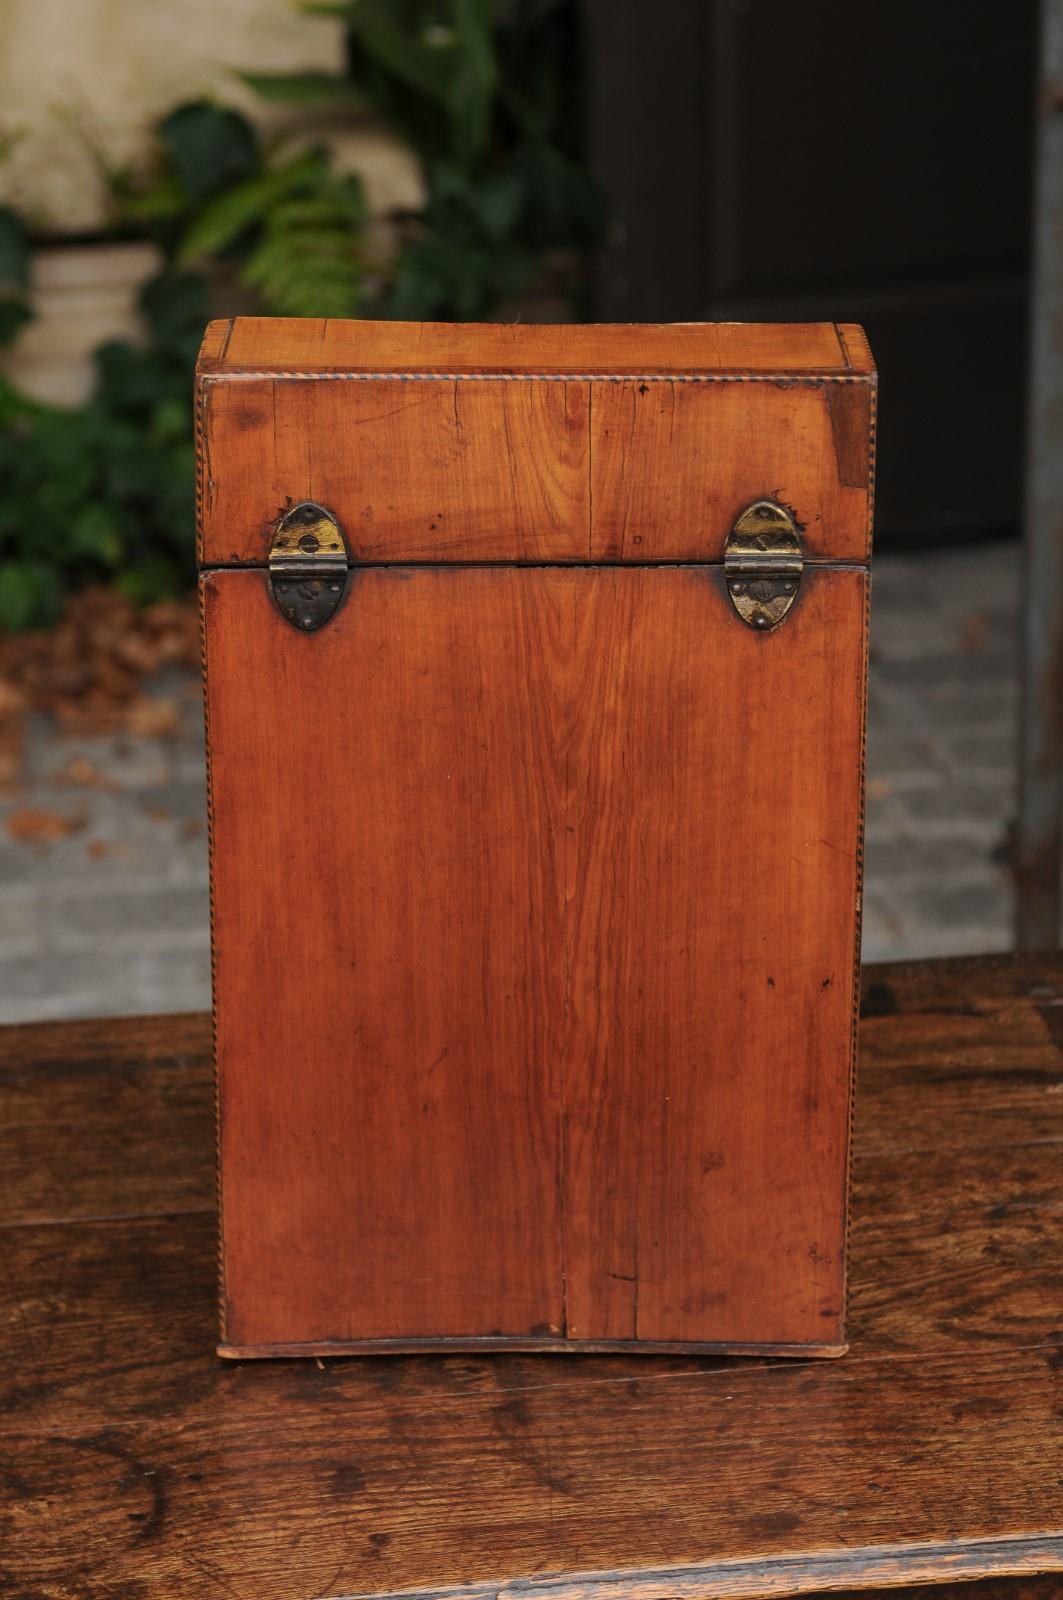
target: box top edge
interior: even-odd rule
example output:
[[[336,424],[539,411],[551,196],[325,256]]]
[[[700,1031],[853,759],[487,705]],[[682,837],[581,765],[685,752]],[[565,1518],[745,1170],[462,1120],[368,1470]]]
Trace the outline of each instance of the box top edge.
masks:
[[[408,323],[326,319],[240,317],[210,323],[203,339],[197,371],[208,377],[317,374],[543,377],[638,377],[642,376],[825,377],[855,381],[872,379],[876,373],[863,329],[854,324],[725,322],[632,324]]]

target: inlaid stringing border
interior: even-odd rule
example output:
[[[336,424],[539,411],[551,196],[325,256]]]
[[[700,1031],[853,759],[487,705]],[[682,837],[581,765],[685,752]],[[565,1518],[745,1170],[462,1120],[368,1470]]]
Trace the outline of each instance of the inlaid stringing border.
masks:
[[[582,382],[605,383],[769,383],[781,388],[816,387],[825,383],[864,384],[874,386],[875,380],[872,374],[815,373],[796,375],[780,372],[722,374],[706,373],[483,372],[438,372],[311,370],[292,369],[278,370],[264,368],[201,374],[198,382],[204,386],[220,382],[292,380],[342,382],[348,381],[433,382]]]

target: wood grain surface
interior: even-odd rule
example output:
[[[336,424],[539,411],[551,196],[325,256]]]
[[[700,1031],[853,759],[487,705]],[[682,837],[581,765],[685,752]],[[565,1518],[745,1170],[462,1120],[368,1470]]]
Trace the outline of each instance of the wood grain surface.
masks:
[[[437,1341],[839,1351],[844,1341],[845,1210],[860,833],[875,371],[861,329],[831,324],[552,328],[243,319],[208,329],[199,366],[200,509],[211,765],[214,937],[223,1183],[223,1346],[228,1353],[296,1353]],[[319,635],[294,632],[272,605],[261,569],[279,512],[306,498],[338,516],[353,560],[344,607]],[[808,566],[786,628],[758,637],[731,610],[719,563],[739,511],[766,495],[786,503],[801,529]]]
[[[445,371],[540,373],[811,372],[867,374],[874,370],[863,329],[853,324],[714,323],[549,325],[521,323],[496,324],[424,323],[337,319],[243,317],[209,324],[200,356],[204,370],[231,373],[267,368],[360,372]]]
[[[264,563],[278,516],[300,499],[321,502],[339,519],[355,561],[719,561],[735,518],[749,503],[768,494],[791,507],[811,561],[865,562],[869,554],[876,379],[861,329],[834,325],[698,324],[621,328],[306,322],[281,319],[240,319],[208,329],[198,372],[201,559],[206,566]]]
[[[873,392],[867,383],[794,388],[775,385],[693,384],[631,381],[593,386],[591,421],[592,548],[596,559],[608,560],[719,560],[738,511],[766,494],[791,508],[800,526],[807,559],[865,563],[870,556],[870,456]]]
[[[204,577],[212,783],[214,940],[223,1182],[224,1346],[245,1353],[440,1339],[838,1348],[843,1343],[844,1237],[860,815],[866,573],[810,571],[785,629],[760,637],[734,615],[718,568],[394,568],[357,569],[342,611],[319,635],[292,630],[272,604],[263,573],[227,569]]]
[[[274,379],[257,382],[215,382],[206,387],[201,401],[207,486],[203,500],[202,553],[206,565],[266,561],[277,515],[299,499],[325,503],[341,523],[352,556],[359,561],[430,560],[588,560],[591,536],[588,485],[590,386],[585,382],[503,383],[452,380],[404,384],[384,379],[345,384],[293,379]]]
[[[5,1337],[0,1345],[0,1593],[40,1600],[316,1600],[422,1591],[470,1600],[744,1600],[815,1594],[862,1600],[901,1588],[924,1600],[1049,1600],[1063,1587],[1063,1463],[1059,1148],[1063,1137],[1063,961],[1049,957],[923,964],[866,973],[856,1130],[850,1355],[836,1363],[665,1356],[452,1356],[225,1364],[213,1356],[215,1226],[209,1021],[201,1017],[10,1027],[0,1035],[0,1305]]]

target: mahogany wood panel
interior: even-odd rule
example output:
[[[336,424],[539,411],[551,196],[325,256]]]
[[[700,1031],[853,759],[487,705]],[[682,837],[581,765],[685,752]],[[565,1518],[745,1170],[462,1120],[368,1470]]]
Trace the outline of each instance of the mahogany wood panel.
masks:
[[[719,561],[735,517],[749,502],[769,494],[789,505],[804,531],[807,559],[861,562],[869,553],[876,382],[860,329],[846,328],[842,345],[835,327],[710,324],[642,329],[465,327],[421,325],[307,323],[240,318],[229,342],[257,358],[243,365],[216,357],[224,325],[212,324],[201,355],[198,406],[201,558],[206,566],[264,563],[276,521],[294,501],[318,500],[339,518],[355,561]],[[361,347],[368,364],[332,369],[323,358],[301,373],[297,364],[272,365],[272,356],[343,348],[352,360]],[[807,357],[827,339],[847,356],[840,369],[809,367]],[[624,378],[640,350],[662,371]],[[370,356],[392,350],[391,376],[381,376]],[[438,363],[460,347],[469,361]],[[747,358],[737,371],[727,361],[741,352]],[[531,359],[551,350],[554,365]]]
[[[928,1600],[1047,1600],[1063,1582],[1060,1296],[1060,1178],[1052,1160],[1063,1142],[1063,967],[1058,957],[928,964],[869,972],[856,1132],[852,1351],[838,1364],[681,1358],[497,1356],[226,1364],[212,1356],[214,1226],[198,1200],[211,1182],[209,1022],[200,1018],[6,1028],[0,1036],[0,1124],[21,1131],[0,1149],[7,1210],[0,1228],[0,1406],[5,1424],[0,1497],[0,1589],[39,1600],[217,1600],[317,1600],[418,1591],[473,1600],[700,1600],[827,1594],[853,1600],[899,1589]],[[81,1147],[84,1126],[103,1139],[111,1158],[89,1171]],[[169,1082],[182,1110],[169,1129],[160,1113]],[[966,1271],[955,1272],[954,1231],[965,1237]],[[56,1174],[42,1217],[38,1171]]]
[[[431,371],[636,373],[700,371],[835,372],[868,374],[874,369],[863,330],[854,324],[717,323],[557,325],[378,322],[359,320],[243,317],[209,324],[201,356],[207,370],[233,373],[265,368],[372,372]]]
[[[343,610],[319,635],[301,635],[278,615],[261,572],[220,570],[204,579],[212,781],[215,982],[224,1182],[225,1345],[242,1351],[450,1337],[836,1347],[843,1341],[844,1229],[860,807],[866,573],[810,571],[785,630],[761,637],[736,618],[717,568],[358,569]]]

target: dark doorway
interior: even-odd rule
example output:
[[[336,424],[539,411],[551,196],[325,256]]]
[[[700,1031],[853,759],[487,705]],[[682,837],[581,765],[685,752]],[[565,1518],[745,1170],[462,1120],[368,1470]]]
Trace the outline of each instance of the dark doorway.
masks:
[[[1019,523],[1037,5],[1025,0],[1004,8],[975,0],[897,0],[857,6],[847,0],[588,0],[592,160],[609,197],[613,227],[596,279],[594,315],[601,320],[760,319],[861,320],[868,330],[881,375],[878,533],[888,539],[934,540],[1008,530]]]

